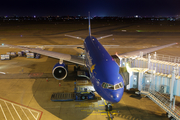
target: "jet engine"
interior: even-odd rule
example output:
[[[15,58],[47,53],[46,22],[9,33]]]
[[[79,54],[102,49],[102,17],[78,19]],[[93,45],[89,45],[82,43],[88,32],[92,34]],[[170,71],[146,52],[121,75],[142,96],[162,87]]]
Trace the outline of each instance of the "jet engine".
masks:
[[[54,65],[56,66],[53,67],[52,73],[55,79],[60,80],[62,80],[66,78],[67,74],[67,64],[66,66],[63,62],[62,64],[58,63]]]

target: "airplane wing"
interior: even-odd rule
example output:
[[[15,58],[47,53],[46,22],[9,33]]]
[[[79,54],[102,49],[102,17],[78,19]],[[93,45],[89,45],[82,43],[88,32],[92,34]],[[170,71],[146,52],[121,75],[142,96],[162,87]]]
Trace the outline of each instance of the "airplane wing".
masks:
[[[18,45],[18,46],[30,48],[43,48],[41,49],[48,48],[75,48],[82,47],[82,48],[85,46],[81,45]],[[103,45],[103,47],[108,48],[117,48],[121,46],[117,45]],[[10,47],[8,45],[0,45],[0,48]]]
[[[10,45],[8,45],[8,46],[21,49],[26,50],[28,50],[32,52],[37,53],[48,56],[54,58],[60,59],[63,60],[77,64],[86,66],[85,61],[84,59],[77,56],[66,54],[61,53],[57,52],[50,51],[44,50],[37,48],[30,48],[22,46]],[[156,47],[148,48],[134,51],[120,54],[118,54],[119,57],[126,57],[137,58],[135,57],[142,55],[140,54],[146,55],[148,53],[153,52],[157,50],[171,46],[176,44],[178,43],[171,43],[173,44],[169,44]],[[113,56],[115,57],[116,55],[112,55],[113,58]]]
[[[86,66],[85,61],[85,59],[83,59],[77,56],[66,54],[61,53],[57,52],[44,50],[37,48],[31,48],[20,46],[12,45],[8,45],[8,46],[21,49],[30,51],[36,53],[40,54],[54,58],[58,58],[57,59],[63,60],[77,64]]]
[[[70,35],[65,35],[65,36],[77,39],[85,41],[84,40],[86,39],[83,38]],[[98,37],[97,40],[103,39],[114,35],[112,34],[104,36],[101,37]]]
[[[169,44],[160,46],[154,47],[143,49],[138,50],[125,53],[120,54],[116,54],[120,57],[127,57],[136,58],[138,56],[143,55],[147,55],[145,54],[150,53],[158,50],[164,48],[177,44],[179,43],[171,43],[173,44]]]

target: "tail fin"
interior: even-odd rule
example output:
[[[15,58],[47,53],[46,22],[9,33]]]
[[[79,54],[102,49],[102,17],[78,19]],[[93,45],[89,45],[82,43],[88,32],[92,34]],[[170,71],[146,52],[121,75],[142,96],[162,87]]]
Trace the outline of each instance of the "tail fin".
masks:
[[[89,36],[91,36],[91,30],[90,17],[90,11],[89,13]]]

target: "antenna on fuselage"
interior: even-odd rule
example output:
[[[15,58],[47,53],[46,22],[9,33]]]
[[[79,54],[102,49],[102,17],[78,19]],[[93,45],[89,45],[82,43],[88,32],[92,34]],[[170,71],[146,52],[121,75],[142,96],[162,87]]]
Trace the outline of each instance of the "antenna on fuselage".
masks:
[[[89,18],[88,16],[89,20],[88,19],[89,22],[89,36],[91,36],[91,30],[90,17],[90,12],[88,12],[89,14]]]

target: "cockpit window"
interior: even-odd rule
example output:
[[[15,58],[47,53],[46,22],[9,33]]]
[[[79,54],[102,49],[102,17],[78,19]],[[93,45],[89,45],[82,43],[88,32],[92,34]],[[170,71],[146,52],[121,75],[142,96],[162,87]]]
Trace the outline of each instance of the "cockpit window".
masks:
[[[113,89],[114,91],[114,86],[110,84],[107,85],[109,85],[108,88],[109,89]]]
[[[121,82],[115,85],[110,84],[103,82],[102,85],[103,88],[116,90],[122,88],[123,88],[123,83]]]
[[[106,83],[103,83],[102,86],[104,88],[110,89],[114,89],[114,86],[110,84]]]
[[[115,89],[119,89],[120,88],[118,83],[117,85],[116,83],[115,88]]]
[[[123,86],[123,83],[121,81],[119,84],[120,88],[124,87]]]
[[[108,84],[104,83],[102,85],[103,88],[108,88]]]

